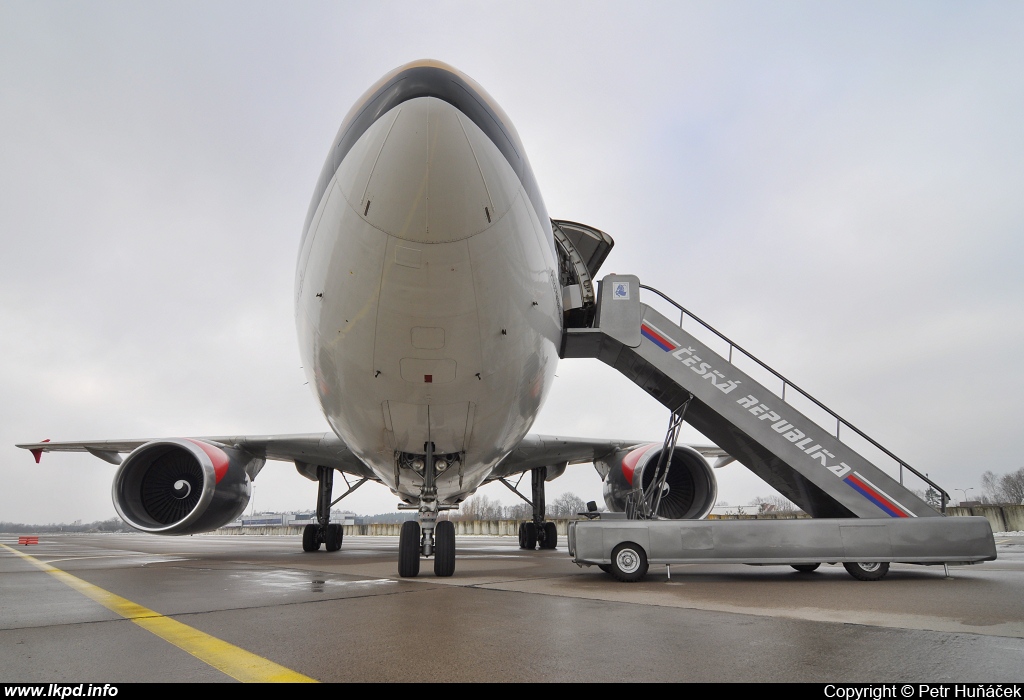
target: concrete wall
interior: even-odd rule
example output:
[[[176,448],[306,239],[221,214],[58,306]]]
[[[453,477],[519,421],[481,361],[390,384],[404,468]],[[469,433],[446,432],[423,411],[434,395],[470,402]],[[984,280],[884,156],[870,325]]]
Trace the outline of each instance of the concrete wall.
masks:
[[[715,514],[709,515],[707,519],[712,520],[720,519],[725,520],[758,520],[801,519],[809,519],[810,516],[802,512],[798,513],[789,512],[785,513],[779,513],[757,514],[753,513],[740,515],[730,514]]]
[[[987,518],[994,532],[1024,531],[1024,505],[949,507],[946,512],[950,516],[982,516]],[[518,536],[519,521],[507,520],[487,520],[483,521],[456,521],[456,535]],[[214,532],[220,535],[232,534],[261,535],[301,535],[303,527],[269,526],[225,528]],[[371,524],[367,525],[345,525],[345,535],[399,536],[402,524]],[[758,519],[767,520],[801,518],[810,517],[803,514],[770,514],[756,515],[752,514],[739,516],[712,515],[709,519],[740,519],[749,520]],[[567,536],[568,519],[555,520],[559,536]]]
[[[455,521],[456,535],[518,536],[519,521],[505,520],[488,520],[484,521]],[[214,531],[213,534],[224,535],[302,535],[303,526],[257,526],[247,527],[224,528]],[[401,524],[387,524],[377,523],[364,525],[345,525],[344,530],[346,535],[399,536]],[[556,519],[555,523],[560,536],[567,536],[569,519]]]
[[[984,506],[960,507],[947,507],[947,514],[955,516],[983,516],[988,520],[994,532],[1003,532],[1024,531],[1024,505],[982,505]]]

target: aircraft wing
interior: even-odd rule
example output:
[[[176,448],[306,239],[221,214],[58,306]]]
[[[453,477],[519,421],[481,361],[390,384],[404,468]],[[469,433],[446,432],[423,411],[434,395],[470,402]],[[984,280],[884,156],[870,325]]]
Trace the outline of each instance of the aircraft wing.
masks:
[[[380,481],[371,469],[361,462],[334,433],[309,433],[305,434],[251,436],[200,436],[195,439],[223,446],[241,449],[255,457],[295,463],[299,473],[311,480],[316,480],[315,465],[329,466],[357,477]],[[488,477],[489,481],[546,466],[550,467],[573,464],[591,463],[619,450],[650,443],[650,441],[528,435],[512,453],[499,463]],[[43,452],[86,452],[115,465],[121,462],[120,454],[129,452],[157,438],[64,442],[47,441],[15,445],[32,452],[38,463]],[[714,445],[690,445],[704,456],[718,458],[714,466],[719,467],[732,460],[724,450]]]
[[[590,438],[580,438],[540,435],[530,435],[526,436],[519,446],[495,467],[488,479],[493,480],[524,472],[538,467],[568,465],[593,462],[603,458],[617,451],[645,444],[650,444],[651,440],[625,440]],[[716,458],[715,467],[720,467],[732,461],[732,457],[719,447],[712,445],[689,445],[707,458]]]
[[[251,436],[201,436],[194,439],[223,446],[238,448],[256,457],[272,460],[294,462],[302,475],[315,481],[315,469],[305,471],[302,467],[319,465],[331,467],[358,477],[379,481],[375,474],[354,455],[344,443],[332,433]],[[67,442],[43,442],[20,444],[16,446],[31,451],[38,462],[43,452],[86,452],[113,464],[120,464],[120,453],[128,453],[154,439],[140,439]]]

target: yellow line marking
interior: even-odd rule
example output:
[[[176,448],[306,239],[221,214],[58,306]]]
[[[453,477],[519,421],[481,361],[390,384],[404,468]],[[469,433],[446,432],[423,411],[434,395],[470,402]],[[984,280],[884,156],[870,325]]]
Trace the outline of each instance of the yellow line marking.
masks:
[[[229,676],[241,682],[318,682],[313,679],[224,641],[100,588],[64,571],[0,542],[1,547],[17,555],[91,599]]]

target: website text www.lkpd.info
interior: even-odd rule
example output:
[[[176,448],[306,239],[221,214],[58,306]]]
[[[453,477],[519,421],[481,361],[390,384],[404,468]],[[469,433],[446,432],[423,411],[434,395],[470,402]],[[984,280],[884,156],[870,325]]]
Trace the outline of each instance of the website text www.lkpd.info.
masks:
[[[110,684],[60,684],[52,683],[50,684],[39,684],[9,685],[4,687],[5,697],[27,697],[68,698],[91,697],[95,698],[114,697],[120,692],[117,686]]]

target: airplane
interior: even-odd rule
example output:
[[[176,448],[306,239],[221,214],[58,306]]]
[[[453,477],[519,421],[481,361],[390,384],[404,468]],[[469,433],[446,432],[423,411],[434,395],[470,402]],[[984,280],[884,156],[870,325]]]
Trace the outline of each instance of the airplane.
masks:
[[[183,535],[213,530],[238,518],[249,503],[253,482],[268,459],[294,463],[299,474],[318,483],[317,522],[303,528],[303,551],[339,551],[343,541],[342,525],[330,522],[330,507],[370,480],[387,486],[417,518],[403,523],[399,537],[398,572],[401,577],[418,576],[422,558],[432,557],[435,575],[446,578],[455,572],[455,531],[453,523],[438,516],[460,504],[485,483],[531,473],[533,519],[519,528],[522,549],[557,548],[556,526],[545,518],[544,485],[574,464],[593,463],[603,481],[607,508],[622,512],[633,483],[649,483],[664,445],[624,440],[561,437],[529,434],[553,381],[564,326],[584,323],[594,312],[593,277],[615,243],[605,232],[576,222],[550,219],[518,134],[498,104],[472,79],[444,63],[427,59],[399,67],[374,84],[350,110],[330,148],[312,196],[301,235],[294,290],[295,319],[303,368],[332,432],[290,435],[193,437],[20,444],[39,460],[44,451],[84,451],[118,466],[111,494],[119,517],[139,531],[163,535]],[[672,475],[665,488],[686,495],[684,504],[663,500],[671,517],[701,518],[711,511],[718,491],[708,456],[720,467],[732,459],[719,448],[676,445],[671,453]],[[334,472],[340,472],[348,489],[334,500]]]

